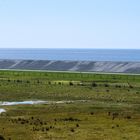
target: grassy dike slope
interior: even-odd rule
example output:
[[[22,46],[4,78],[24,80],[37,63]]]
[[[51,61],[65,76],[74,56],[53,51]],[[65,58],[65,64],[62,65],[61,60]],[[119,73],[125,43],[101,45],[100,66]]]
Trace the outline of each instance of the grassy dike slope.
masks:
[[[63,73],[54,72],[10,71],[0,71],[0,101],[14,101],[37,100],[49,100],[55,101],[70,100],[75,102],[59,104],[29,105],[5,106],[1,106],[0,108],[6,109],[7,112],[0,115],[0,134],[7,140],[39,140],[56,139],[63,140],[61,139],[92,140],[127,140],[140,140],[140,124],[139,126],[140,118],[140,75],[123,75],[103,74],[81,73],[73,73],[61,72]],[[78,100],[84,100],[81,102]]]

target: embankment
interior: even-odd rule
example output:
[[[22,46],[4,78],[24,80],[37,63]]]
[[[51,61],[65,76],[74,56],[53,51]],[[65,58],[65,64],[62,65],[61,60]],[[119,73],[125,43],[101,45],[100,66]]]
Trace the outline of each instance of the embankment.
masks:
[[[140,73],[140,62],[120,62],[94,61],[60,61],[42,60],[0,60],[0,69],[6,69],[29,70],[40,70],[57,71],[71,71],[88,72],[97,72],[114,73]]]

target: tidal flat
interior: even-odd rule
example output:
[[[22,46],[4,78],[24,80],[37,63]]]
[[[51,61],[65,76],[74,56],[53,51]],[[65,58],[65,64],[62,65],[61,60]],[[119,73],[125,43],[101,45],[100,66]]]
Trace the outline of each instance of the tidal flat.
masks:
[[[105,74],[85,73],[53,72],[11,71],[0,71],[0,108],[4,111],[0,113],[0,136],[7,140],[45,140],[49,139],[58,140],[56,139],[63,140],[71,139],[80,140],[139,140],[140,138],[140,99],[140,75]],[[11,104],[5,105],[1,103],[22,103],[20,104]],[[39,101],[42,102],[33,104],[31,101]],[[45,103],[42,101],[48,101]]]

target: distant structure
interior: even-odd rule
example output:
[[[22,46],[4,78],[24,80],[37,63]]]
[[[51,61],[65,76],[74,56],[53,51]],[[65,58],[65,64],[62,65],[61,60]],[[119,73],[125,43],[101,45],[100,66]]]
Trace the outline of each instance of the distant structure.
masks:
[[[140,74],[140,62],[120,62],[102,61],[62,61],[44,60],[0,60],[0,69],[8,69],[25,70],[40,70],[57,71],[69,71],[86,72],[97,72],[114,73],[129,73]]]

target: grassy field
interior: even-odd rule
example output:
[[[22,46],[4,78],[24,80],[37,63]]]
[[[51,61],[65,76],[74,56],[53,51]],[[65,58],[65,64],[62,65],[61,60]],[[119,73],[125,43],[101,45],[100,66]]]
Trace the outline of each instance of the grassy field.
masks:
[[[1,106],[0,108],[6,109],[7,112],[0,115],[0,135],[4,137],[7,140],[45,140],[49,139],[54,140],[61,140],[65,139],[78,140],[139,140],[140,138],[140,76],[138,75],[101,74],[83,73],[55,72],[10,71],[0,71],[0,101],[21,101],[36,100],[59,101],[75,101],[69,103],[55,104],[29,105]]]

